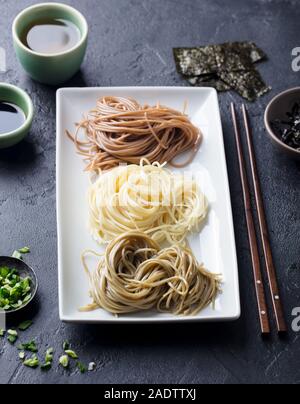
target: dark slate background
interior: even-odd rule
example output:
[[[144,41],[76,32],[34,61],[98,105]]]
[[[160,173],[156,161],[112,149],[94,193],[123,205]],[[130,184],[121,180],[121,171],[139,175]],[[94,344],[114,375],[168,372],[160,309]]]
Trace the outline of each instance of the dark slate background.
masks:
[[[58,319],[55,189],[55,89],[32,82],[22,71],[13,52],[11,36],[11,25],[16,14],[36,1],[28,0],[0,1],[0,45],[7,50],[7,73],[0,73],[0,80],[18,85],[26,90],[32,97],[36,111],[34,124],[31,133],[25,141],[13,149],[0,152],[0,254],[9,254],[16,248],[29,245],[33,252],[25,259],[37,270],[40,282],[39,299],[34,309],[25,316],[34,318],[34,326],[22,336],[22,341],[35,337],[43,350],[48,345],[54,345],[59,356],[62,340],[69,339],[84,363],[97,362],[97,372],[82,375],[72,368],[68,373],[56,367],[47,374],[23,368],[18,361],[16,349],[0,339],[0,383],[264,383],[300,383],[300,335],[291,330],[292,309],[300,305],[299,242],[300,206],[299,183],[300,165],[276,152],[266,136],[263,121],[263,112],[269,100],[280,91],[299,84],[300,73],[294,73],[291,68],[291,50],[300,44],[300,0],[144,0],[81,0],[67,1],[85,14],[90,26],[90,37],[88,53],[81,71],[67,86],[163,86],[186,85],[176,73],[171,48],[179,46],[192,46],[238,40],[253,40],[267,52],[269,61],[259,66],[264,78],[274,89],[271,93],[249,106],[254,130],[256,148],[275,260],[279,276],[289,328],[288,336],[280,339],[275,331],[270,339],[262,340],[257,319],[256,308],[237,159],[228,106],[232,100],[240,102],[240,98],[233,93],[221,94],[220,99],[234,216],[240,272],[242,307],[242,317],[237,323],[219,324],[141,326],[75,326],[62,324]]]

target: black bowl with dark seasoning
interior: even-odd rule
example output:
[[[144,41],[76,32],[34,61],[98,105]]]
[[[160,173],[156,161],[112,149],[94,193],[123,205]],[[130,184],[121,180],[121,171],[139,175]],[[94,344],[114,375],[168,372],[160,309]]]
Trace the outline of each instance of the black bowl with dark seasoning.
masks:
[[[267,133],[270,137],[274,145],[275,145],[283,152],[294,158],[300,160],[300,86],[286,91],[276,96],[269,104],[265,113],[265,124],[267,131]]]
[[[291,111],[286,113],[286,118],[283,120],[278,119],[271,123],[274,131],[280,138],[285,144],[299,151],[300,151],[300,100],[294,103]]]

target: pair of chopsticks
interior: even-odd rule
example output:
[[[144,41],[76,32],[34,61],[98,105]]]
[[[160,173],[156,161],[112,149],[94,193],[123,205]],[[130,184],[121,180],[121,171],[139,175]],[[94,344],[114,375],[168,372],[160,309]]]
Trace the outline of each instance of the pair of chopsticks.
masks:
[[[238,123],[235,105],[232,102],[231,109],[239,160],[240,172],[242,184],[247,225],[252,261],[260,323],[262,334],[270,334],[271,330],[265,291],[260,261],[259,246],[254,221],[251,203],[251,198],[245,160],[240,132],[240,128]],[[272,255],[267,224],[263,202],[260,183],[257,168],[255,155],[252,138],[252,133],[249,122],[249,117],[245,105],[242,105],[242,110],[247,142],[247,146],[250,160],[252,180],[254,185],[255,198],[258,215],[260,232],[264,253],[265,264],[269,282],[269,286],[272,299],[273,310],[275,315],[278,333],[280,333],[288,331],[285,319],[279,290],[277,277]]]

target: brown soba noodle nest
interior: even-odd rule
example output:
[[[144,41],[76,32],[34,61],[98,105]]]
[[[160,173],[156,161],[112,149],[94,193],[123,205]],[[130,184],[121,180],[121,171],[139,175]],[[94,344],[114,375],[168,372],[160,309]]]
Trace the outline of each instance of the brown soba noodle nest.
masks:
[[[68,135],[74,142],[79,154],[82,155],[87,164],[86,171],[100,170],[108,170],[122,163],[138,164],[142,158],[146,158],[150,163],[157,162],[163,164],[167,162],[176,167],[184,167],[192,161],[201,143],[202,135],[198,128],[193,125],[185,114],[158,104],[153,107],[147,105],[142,107],[135,99],[109,96],[98,100],[96,108],[90,112],[77,126],[76,134],[72,135],[67,131]],[[191,149],[191,154],[185,162],[181,164],[174,162],[176,156]]]
[[[102,308],[109,312],[117,315],[149,310],[155,308],[160,312],[168,312],[178,315],[195,315],[215,301],[220,289],[220,280],[219,276],[209,273],[197,261],[190,249],[182,246],[176,245],[161,250],[158,244],[145,234],[138,232],[129,232],[120,236],[110,243],[103,255],[99,255],[91,251],[86,251],[82,257],[84,267],[90,278],[90,293],[94,303],[81,310],[92,310],[98,308]],[[90,253],[99,257],[99,262],[95,271],[90,272],[85,259]]]

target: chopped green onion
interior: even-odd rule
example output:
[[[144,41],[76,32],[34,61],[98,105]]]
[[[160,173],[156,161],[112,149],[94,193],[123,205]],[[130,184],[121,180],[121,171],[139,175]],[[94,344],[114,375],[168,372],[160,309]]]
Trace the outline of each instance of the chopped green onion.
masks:
[[[15,250],[13,254],[12,253],[12,257],[17,259],[22,260],[22,254],[29,254],[30,252],[30,251],[29,247],[24,247],[18,250]]]
[[[17,341],[18,337],[16,336],[9,335],[7,338],[8,341],[12,344],[13,344]]]
[[[5,333],[6,332],[2,329],[0,329],[0,337],[4,337]]]
[[[32,294],[30,293],[27,295],[26,295],[23,301],[24,304],[28,302],[32,297]]]
[[[24,360],[26,356],[25,352],[23,351],[22,350],[19,354],[19,358],[22,360]]]
[[[70,346],[70,343],[68,341],[64,341],[63,344],[63,349],[64,351],[69,350]]]
[[[9,330],[7,331],[8,337],[9,338],[7,338],[10,343],[13,344],[17,341],[18,337],[18,334],[16,330]]]
[[[29,254],[30,252],[30,248],[28,247],[24,247],[18,250],[18,252],[22,254]]]
[[[11,329],[7,331],[7,335],[8,334],[12,336],[16,336],[17,338],[18,334],[16,330],[14,330]]]
[[[17,259],[22,260],[22,254],[18,251],[17,250],[13,252],[12,257]]]
[[[0,277],[3,278],[7,278],[10,273],[10,269],[7,267],[0,267]]]
[[[41,367],[41,368],[43,371],[47,371],[51,369],[53,360],[53,356],[54,350],[53,348],[48,348],[45,355],[45,362]]]
[[[18,272],[15,268],[0,267],[0,310],[6,311],[19,308],[26,304],[31,298],[31,279],[28,277],[21,277]]]
[[[80,362],[77,362],[77,366],[79,370],[82,374],[85,373],[86,373],[87,369],[85,365]]]
[[[45,371],[49,371],[50,370],[52,366],[52,362],[46,362],[45,364],[41,365],[41,370]]]
[[[78,356],[74,351],[70,350],[66,350],[65,353],[72,359],[78,359]]]
[[[33,353],[37,353],[38,351],[38,349],[36,345],[35,341],[29,341],[31,342],[21,344],[18,348],[19,350],[23,350],[28,351]]]
[[[60,357],[59,362],[62,367],[67,368],[69,365],[69,359],[67,355],[64,355]]]
[[[51,364],[53,360],[53,352],[54,352],[53,348],[49,348],[46,352],[45,358],[45,362],[48,363],[50,362]]]
[[[31,320],[29,320],[22,322],[18,327],[19,330],[21,331],[25,331],[29,328],[30,328],[33,323]]]
[[[24,361],[23,364],[24,366],[32,368],[37,368],[39,365],[39,361],[36,355],[34,353],[31,358]]]

